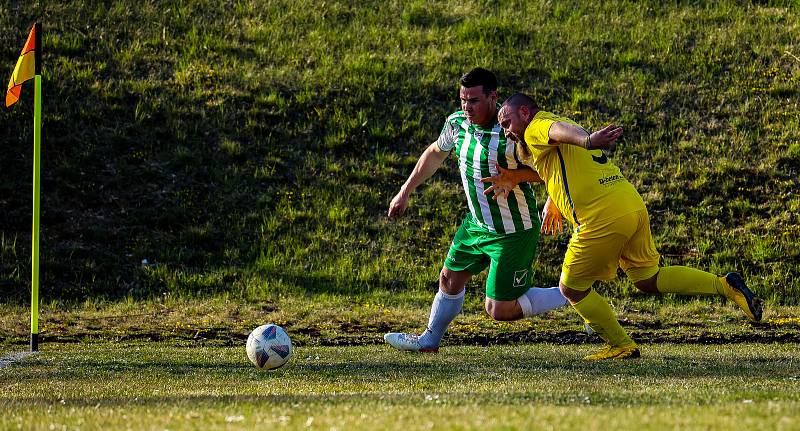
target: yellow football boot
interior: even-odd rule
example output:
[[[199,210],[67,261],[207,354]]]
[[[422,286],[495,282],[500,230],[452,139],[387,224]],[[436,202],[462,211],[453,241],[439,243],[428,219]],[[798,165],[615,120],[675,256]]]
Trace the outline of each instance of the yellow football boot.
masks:
[[[720,278],[723,288],[724,296],[733,301],[742,309],[749,318],[755,321],[760,321],[762,317],[763,305],[763,301],[754,294],[746,285],[741,275],[735,272],[731,272]]]
[[[631,359],[640,357],[640,353],[638,345],[634,344],[622,346],[614,346],[607,344],[597,352],[583,358],[584,361],[590,362],[611,359],[619,360],[626,359]]]

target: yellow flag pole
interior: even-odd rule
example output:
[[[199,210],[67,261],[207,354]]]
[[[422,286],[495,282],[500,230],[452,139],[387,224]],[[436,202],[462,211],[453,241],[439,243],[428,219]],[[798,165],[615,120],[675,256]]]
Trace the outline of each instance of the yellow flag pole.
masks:
[[[34,149],[33,172],[33,216],[32,239],[32,262],[31,307],[31,328],[30,349],[32,353],[38,351],[38,339],[39,331],[38,327],[39,307],[39,245],[40,223],[40,176],[41,144],[42,108],[41,45],[41,23],[34,23],[35,31],[35,83],[34,106]]]

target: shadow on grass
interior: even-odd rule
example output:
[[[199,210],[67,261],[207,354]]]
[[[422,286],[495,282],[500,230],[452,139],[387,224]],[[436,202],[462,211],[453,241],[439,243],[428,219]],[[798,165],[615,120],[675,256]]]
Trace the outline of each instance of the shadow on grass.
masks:
[[[425,355],[381,349],[377,352],[358,350],[356,354],[370,356],[371,360],[356,359],[337,362],[313,363],[319,359],[302,358],[305,352],[295,350],[295,357],[284,367],[272,371],[255,369],[247,360],[242,349],[241,360],[209,363],[188,359],[167,360],[158,358],[142,360],[78,358],[68,357],[62,360],[36,356],[10,365],[6,372],[13,370],[14,379],[36,380],[83,381],[88,379],[102,381],[129,381],[138,376],[190,379],[194,375],[220,380],[233,379],[242,383],[264,382],[279,379],[296,379],[307,382],[328,381],[338,383],[373,381],[377,383],[393,381],[406,382],[453,381],[485,376],[487,382],[510,378],[543,378],[568,373],[595,378],[625,377],[670,379],[715,378],[735,378],[743,381],[779,379],[783,376],[796,376],[796,357],[784,351],[777,352],[767,346],[755,345],[755,351],[742,352],[741,348],[723,349],[712,347],[693,356],[689,353],[661,354],[643,346],[643,358],[623,361],[584,362],[579,358],[597,349],[593,346],[566,349],[544,344],[541,351],[519,351],[509,347],[486,349],[454,347],[435,355]]]

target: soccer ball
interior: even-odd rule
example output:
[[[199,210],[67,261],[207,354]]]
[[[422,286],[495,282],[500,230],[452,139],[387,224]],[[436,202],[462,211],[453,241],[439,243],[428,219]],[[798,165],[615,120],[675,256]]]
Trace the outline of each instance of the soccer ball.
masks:
[[[272,324],[267,324],[258,327],[250,333],[246,345],[246,351],[249,359],[257,368],[275,369],[281,367],[290,359],[292,352],[292,346],[290,338],[282,327]]]

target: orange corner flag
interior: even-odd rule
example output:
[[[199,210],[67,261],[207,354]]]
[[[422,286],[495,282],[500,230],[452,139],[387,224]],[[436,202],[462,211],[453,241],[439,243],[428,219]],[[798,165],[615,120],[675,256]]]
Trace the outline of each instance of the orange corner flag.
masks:
[[[6,97],[6,107],[9,107],[18,101],[20,97],[22,83],[26,81],[34,78],[36,71],[36,64],[35,51],[39,49],[36,45],[36,26],[34,25],[30,32],[26,43],[17,62],[16,66],[9,82]]]

